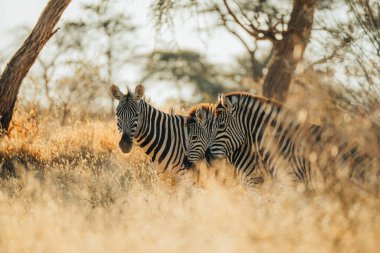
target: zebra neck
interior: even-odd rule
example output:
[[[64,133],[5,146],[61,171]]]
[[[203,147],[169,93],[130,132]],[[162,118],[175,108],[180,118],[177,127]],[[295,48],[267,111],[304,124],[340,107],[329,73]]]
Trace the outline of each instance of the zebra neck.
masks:
[[[187,144],[187,134],[185,126],[185,117],[178,115],[173,115],[165,113],[155,108],[143,101],[142,100],[140,107],[140,125],[135,139],[137,143],[151,159],[153,162],[157,162],[161,170],[165,170],[169,168],[182,168]]]

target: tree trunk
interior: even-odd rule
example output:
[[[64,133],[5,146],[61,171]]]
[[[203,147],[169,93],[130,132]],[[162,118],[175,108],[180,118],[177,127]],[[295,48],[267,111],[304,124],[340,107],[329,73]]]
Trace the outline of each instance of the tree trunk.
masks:
[[[0,78],[0,128],[7,131],[11,120],[19,89],[24,78],[35,61],[43,47],[51,37],[57,30],[53,31],[54,28],[65,9],[72,0],[50,0],[41,15],[35,27],[20,49],[12,56]]]
[[[293,74],[296,69],[298,63],[302,60],[303,54],[310,37],[313,21],[315,7],[317,0],[294,0],[294,3],[288,27],[288,31],[284,35],[283,39],[275,42],[271,62],[270,61],[268,72],[264,81],[263,92],[264,96],[276,99],[281,102],[285,102],[287,97],[288,91]]]

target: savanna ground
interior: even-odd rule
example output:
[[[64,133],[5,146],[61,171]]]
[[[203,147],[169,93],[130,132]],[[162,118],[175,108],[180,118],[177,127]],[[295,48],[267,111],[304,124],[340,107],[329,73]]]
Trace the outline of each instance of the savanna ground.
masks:
[[[378,252],[380,231],[380,200],[369,194],[359,194],[351,187],[319,194],[305,194],[298,191],[276,186],[248,190],[242,187],[221,184],[214,180],[190,187],[175,187],[167,178],[157,176],[146,155],[136,146],[129,155],[122,154],[117,147],[119,139],[115,119],[92,119],[72,120],[67,126],[60,126],[59,120],[52,116],[44,116],[34,109],[18,109],[9,135],[1,139],[2,172],[0,182],[0,252]]]

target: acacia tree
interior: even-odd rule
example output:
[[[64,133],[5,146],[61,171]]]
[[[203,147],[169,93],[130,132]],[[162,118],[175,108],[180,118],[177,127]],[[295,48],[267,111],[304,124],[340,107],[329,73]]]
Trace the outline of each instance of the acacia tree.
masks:
[[[265,96],[270,97],[282,102],[286,101],[288,90],[294,73],[298,63],[302,60],[303,54],[310,37],[313,21],[314,11],[316,7],[316,0],[294,0],[290,15],[276,6],[265,1],[258,1],[257,3],[247,2],[239,3],[234,0],[232,5],[229,0],[223,0],[221,4],[216,4],[214,8],[219,15],[222,22],[226,29],[238,38],[247,50],[250,56],[252,66],[256,68],[253,72],[255,78],[263,76],[262,69],[267,66],[268,70],[264,78],[263,87],[263,92]],[[257,41],[267,41],[272,43],[272,50],[268,58],[261,62],[256,60]],[[253,43],[247,41],[246,37],[250,38]]]
[[[144,68],[144,76],[143,80],[152,79],[185,82],[193,85],[198,96],[198,98],[201,98],[206,101],[210,101],[219,93],[226,89],[226,78],[221,78],[225,76],[219,71],[217,71],[215,66],[209,62],[201,55],[195,51],[188,50],[170,51],[158,50],[151,53],[148,61]]]
[[[264,95],[274,98],[282,102],[286,100],[288,91],[293,74],[298,64],[302,59],[304,51],[309,40],[313,22],[314,11],[316,7],[317,0],[292,0],[293,4],[289,3],[281,2],[273,0],[262,1],[236,0],[222,0],[209,2],[205,4],[201,1],[185,1],[186,3],[177,4],[172,0],[160,1],[156,2],[155,8],[159,22],[166,22],[171,21],[163,13],[170,17],[171,13],[170,10],[177,7],[178,9],[192,7],[196,6],[195,10],[200,10],[200,13],[217,13],[221,24],[233,35],[237,37],[247,51],[250,58],[251,71],[253,79],[259,81],[263,76],[263,89]],[[260,49],[259,42],[263,41],[269,42],[272,46],[272,51],[263,59],[258,59],[257,53]],[[264,76],[263,69],[268,68],[267,72]],[[319,3],[325,1],[320,0]]]
[[[380,143],[380,71],[380,32],[380,3],[375,0],[345,0],[343,1],[336,1],[322,12],[317,13],[314,24],[315,33],[311,41],[310,56],[310,64],[304,69],[307,76],[310,72],[312,77],[307,77],[308,81],[318,84],[319,83],[321,87],[313,93],[320,95],[324,89],[332,106],[327,114],[332,109],[336,111],[331,118],[324,118],[323,124],[334,125],[341,131],[346,131],[355,138],[364,138],[367,143],[366,147],[371,147],[371,150],[378,150]],[[350,120],[355,119],[348,128],[342,129],[337,124],[342,123],[336,115],[351,115]],[[360,122],[361,126],[356,133],[347,129],[356,122]],[[314,78],[316,73],[319,78]],[[341,15],[342,11],[346,15]]]
[[[333,72],[335,65],[344,70],[345,76],[336,79],[337,85],[331,89],[331,93],[339,107],[349,113],[353,114],[358,113],[363,114],[375,121],[380,125],[379,109],[380,99],[380,20],[380,3],[375,1],[365,0],[345,0],[349,11],[347,15],[348,19],[340,20],[333,24],[327,24],[322,21],[317,24],[319,28],[327,33],[329,41],[334,41],[327,46],[323,45],[329,53],[324,57],[312,65],[319,67],[320,71],[329,72]]]
[[[83,38],[83,33],[79,32],[83,29],[83,25],[72,22],[66,22],[62,24],[59,32],[49,41],[48,46],[39,56],[36,63],[38,69],[28,76],[30,81],[38,86],[45,96],[47,100],[49,111],[52,111],[53,106],[58,105],[60,101],[56,99],[56,94],[60,94],[60,86],[56,85],[57,77],[57,71],[68,70],[68,72],[74,72],[79,67],[83,66],[83,61],[86,61],[85,52],[86,44]]]
[[[78,17],[68,20],[62,23],[59,33],[54,36],[49,42],[48,47],[42,52],[38,58],[32,75],[28,75],[30,81],[40,90],[39,96],[44,95],[50,111],[54,106],[61,111],[63,115],[68,115],[69,108],[73,103],[69,103],[62,100],[60,94],[67,91],[62,78],[79,81],[69,86],[76,85],[78,90],[81,90],[82,82],[78,79],[72,78],[71,75],[78,72],[82,73],[85,68],[92,70],[96,69],[100,72],[96,74],[97,80],[92,88],[98,90],[108,90],[109,83],[112,83],[116,72],[128,59],[132,59],[131,55],[133,42],[129,39],[135,28],[125,10],[118,5],[121,1],[100,0],[82,3],[81,6],[82,15]],[[104,101],[108,96],[108,92],[102,92],[98,98]],[[79,96],[70,96],[71,100]]]
[[[45,8],[31,33],[17,52],[12,56],[0,78],[0,126],[3,130],[7,131],[12,118],[14,106],[16,102],[19,89],[23,80],[31,67],[37,58],[40,52],[49,39],[57,32],[57,30],[53,30],[63,12],[72,0],[50,0]]]
[[[313,21],[314,12],[316,3],[316,0],[294,0],[293,7],[289,22],[287,25],[288,29],[283,34],[282,40],[274,41],[274,50],[265,80],[263,86],[263,92],[265,96],[272,97],[280,101],[284,102],[286,99],[291,80],[298,63],[302,60],[305,49],[310,37]]]
[[[55,36],[49,44],[50,48],[46,54],[41,54],[41,56],[37,58],[37,63],[40,69],[40,75],[36,82],[42,82],[43,86],[43,92],[46,98],[47,98],[49,111],[51,111],[55,103],[51,93],[52,88],[51,85],[56,72],[60,65],[61,59],[68,51],[73,48],[74,43],[68,43],[69,39],[71,38],[71,34],[67,34],[69,30],[66,25],[63,25],[60,33]]]
[[[345,0],[350,8],[351,12],[353,13],[358,24],[361,28],[371,45],[375,50],[377,56],[380,60],[380,3],[376,1],[364,0]]]
[[[133,49],[131,41],[126,42],[126,37],[129,37],[136,28],[132,23],[129,16],[125,12],[125,10],[118,8],[115,1],[107,0],[100,0],[95,2],[83,4],[82,7],[87,15],[86,19],[77,22],[78,28],[82,27],[84,31],[92,41],[96,41],[101,44],[100,53],[105,58],[106,78],[106,84],[107,86],[114,82],[114,72],[118,65],[127,61]],[[114,102],[114,98],[110,95],[111,104],[110,113],[113,114],[114,110],[113,106]],[[105,41],[101,41],[103,37]]]
[[[82,61],[77,63],[73,66],[74,68],[71,74],[63,76],[56,80],[54,88],[55,101],[60,106],[61,116],[60,124],[64,126],[67,122],[70,115],[74,117],[76,111],[80,113],[81,117],[85,114],[95,112],[99,112],[99,107],[101,107],[101,101],[97,98],[105,98],[108,90],[104,83],[100,75],[100,67],[95,65],[91,62]]]
[[[222,26],[230,33],[237,38],[240,43],[242,44],[246,51],[248,56],[244,64],[248,65],[243,67],[249,70],[250,75],[253,80],[257,82],[261,82],[264,76],[263,71],[271,57],[273,51],[271,48],[269,51],[264,57],[259,58],[258,53],[263,51],[263,49],[259,42],[268,39],[264,36],[253,36],[253,33],[247,29],[239,19],[240,15],[251,22],[253,27],[253,22],[255,22],[257,27],[261,26],[258,21],[260,17],[265,16],[268,22],[272,23],[275,19],[279,20],[276,23],[283,25],[285,17],[276,6],[264,1],[255,2],[247,1],[239,3],[235,2],[234,8],[226,1],[220,1],[219,3],[215,3],[209,10],[211,12],[216,12],[219,18],[218,25]],[[281,29],[280,27],[275,29]]]

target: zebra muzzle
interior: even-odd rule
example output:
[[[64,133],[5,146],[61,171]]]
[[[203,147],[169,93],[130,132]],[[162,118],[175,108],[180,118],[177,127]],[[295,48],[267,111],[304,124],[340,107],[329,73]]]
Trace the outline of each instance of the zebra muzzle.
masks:
[[[184,162],[183,163],[185,168],[188,169],[192,168],[193,167],[193,163],[189,161],[188,157],[186,156],[185,155]]]
[[[206,161],[208,164],[209,165],[211,164],[212,160],[216,159],[215,158],[211,152],[210,148],[207,148],[205,152],[205,157]]]
[[[131,139],[127,134],[123,134],[121,139],[119,143],[119,146],[122,152],[125,153],[129,153],[131,151],[133,144],[132,140]]]

